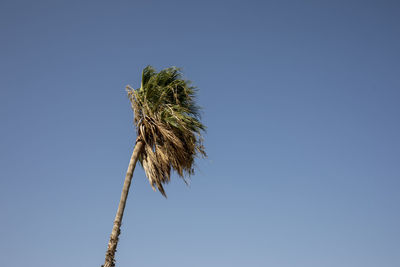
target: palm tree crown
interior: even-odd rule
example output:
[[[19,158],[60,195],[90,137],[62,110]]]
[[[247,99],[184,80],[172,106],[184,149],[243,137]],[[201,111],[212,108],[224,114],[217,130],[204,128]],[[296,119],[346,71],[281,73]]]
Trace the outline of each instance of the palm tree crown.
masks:
[[[191,85],[191,82],[182,78],[182,74],[179,68],[171,67],[157,72],[152,66],[148,66],[143,70],[142,77],[141,87],[136,90],[129,86],[127,86],[128,95],[131,102],[134,113],[134,120],[137,131],[138,140],[144,141],[144,147],[139,157],[139,160],[153,189],[157,188],[162,195],[166,196],[163,186],[163,184],[170,182],[171,169],[175,170],[180,177],[185,181],[185,175],[189,176],[194,173],[194,160],[197,155],[206,156],[204,148],[202,144],[202,133],[206,128],[200,121],[200,107],[196,105],[195,101],[196,93],[196,88]]]

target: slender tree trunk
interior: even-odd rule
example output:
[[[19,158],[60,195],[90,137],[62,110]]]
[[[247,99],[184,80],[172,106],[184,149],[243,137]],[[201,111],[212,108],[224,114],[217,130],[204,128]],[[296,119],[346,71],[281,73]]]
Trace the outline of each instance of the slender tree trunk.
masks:
[[[118,208],[115,218],[113,227],[108,245],[108,248],[105,257],[105,263],[101,266],[108,267],[115,267],[115,254],[119,238],[121,224],[128,194],[132,178],[136,163],[141,152],[143,148],[143,141],[137,139],[129,164],[124,183]]]

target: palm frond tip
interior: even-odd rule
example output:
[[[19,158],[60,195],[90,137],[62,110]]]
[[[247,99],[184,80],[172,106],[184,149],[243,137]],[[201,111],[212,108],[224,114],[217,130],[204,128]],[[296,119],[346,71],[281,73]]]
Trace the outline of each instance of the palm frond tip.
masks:
[[[184,80],[180,68],[172,67],[157,72],[153,67],[149,66],[143,69],[141,87],[136,90],[127,85],[128,96],[131,102],[134,113],[134,120],[137,131],[138,138],[144,142],[144,148],[139,160],[153,189],[157,188],[166,197],[163,184],[170,182],[171,172],[172,168],[183,180],[194,173],[194,158],[199,155],[205,157],[206,155],[202,141],[202,132],[205,131],[205,127],[200,120],[200,107],[195,103],[196,93],[196,88],[192,86],[190,81]]]

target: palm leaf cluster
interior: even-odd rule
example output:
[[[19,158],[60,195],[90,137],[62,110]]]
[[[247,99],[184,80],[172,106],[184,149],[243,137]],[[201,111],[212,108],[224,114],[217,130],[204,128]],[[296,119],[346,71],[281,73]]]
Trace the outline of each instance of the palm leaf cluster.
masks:
[[[162,195],[166,196],[163,186],[163,184],[170,182],[171,173],[171,169],[175,170],[178,175],[186,182],[185,177],[194,173],[194,160],[197,155],[206,156],[202,142],[202,133],[206,128],[200,121],[199,106],[195,104],[196,90],[191,84],[191,82],[183,79],[180,69],[175,67],[171,67],[158,72],[153,67],[149,66],[143,69],[141,87],[136,90],[129,86],[127,88],[129,98],[131,102],[134,113],[134,120],[137,130],[138,140],[144,141],[144,147],[139,159],[145,171],[147,177],[153,189],[157,188]]]

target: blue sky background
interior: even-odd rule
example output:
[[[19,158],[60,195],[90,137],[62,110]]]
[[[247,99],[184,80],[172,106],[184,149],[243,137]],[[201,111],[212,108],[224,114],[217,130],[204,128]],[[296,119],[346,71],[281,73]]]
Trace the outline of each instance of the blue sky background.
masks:
[[[167,188],[168,200],[152,191],[141,169],[136,169],[127,205],[117,257],[118,266],[199,266],[350,267],[400,267],[400,104],[400,5],[397,1],[63,1],[0,1],[0,237],[0,254],[3,267],[35,266],[42,267],[98,266],[102,264],[125,173],[135,138],[130,106],[124,90],[125,85],[139,86],[141,70],[149,63],[159,69],[173,65],[183,67],[185,75],[199,87],[199,104],[204,107],[203,119],[208,128],[206,143],[209,158],[198,162],[199,169],[189,189],[177,178]]]

